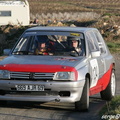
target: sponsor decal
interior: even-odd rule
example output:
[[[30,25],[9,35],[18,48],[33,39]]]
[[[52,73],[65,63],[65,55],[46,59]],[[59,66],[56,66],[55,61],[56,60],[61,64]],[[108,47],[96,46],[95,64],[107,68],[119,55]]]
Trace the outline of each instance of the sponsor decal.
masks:
[[[70,33],[70,35],[75,36],[80,36],[80,34],[78,33]]]
[[[97,59],[94,59],[90,61],[91,70],[91,74],[92,80],[91,87],[96,86],[97,82],[98,82],[99,74],[99,69]]]

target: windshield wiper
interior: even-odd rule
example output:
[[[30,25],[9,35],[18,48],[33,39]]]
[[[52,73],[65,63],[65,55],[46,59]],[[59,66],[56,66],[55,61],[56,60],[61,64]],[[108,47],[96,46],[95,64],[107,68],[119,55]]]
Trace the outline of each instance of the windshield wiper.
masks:
[[[33,54],[33,52],[29,51],[16,51],[11,54],[20,55],[24,55]]]

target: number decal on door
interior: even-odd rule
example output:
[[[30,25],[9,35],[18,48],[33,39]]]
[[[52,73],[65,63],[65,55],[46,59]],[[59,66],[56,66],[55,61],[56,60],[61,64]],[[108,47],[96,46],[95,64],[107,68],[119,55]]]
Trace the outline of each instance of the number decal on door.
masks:
[[[91,87],[96,86],[97,82],[98,82],[99,74],[99,69],[97,59],[94,59],[90,61],[91,71],[91,79],[92,77]]]

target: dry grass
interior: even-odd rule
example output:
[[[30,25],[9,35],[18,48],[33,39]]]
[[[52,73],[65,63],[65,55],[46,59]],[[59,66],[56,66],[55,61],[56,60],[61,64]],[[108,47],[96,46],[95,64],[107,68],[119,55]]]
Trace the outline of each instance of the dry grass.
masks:
[[[120,0],[28,0],[30,5],[30,9],[32,14],[50,13],[65,12],[84,12],[82,11],[87,12],[97,12],[102,13],[102,14],[107,12],[111,13],[115,13],[120,14]]]
[[[120,20],[119,22],[120,16],[120,0],[28,0],[28,1],[30,5],[31,20],[33,20],[38,17],[40,24],[47,24],[45,23],[49,20],[53,22],[54,20],[59,21],[76,21],[80,22],[87,21],[96,21],[101,17],[99,16],[107,15],[111,17],[109,20],[109,18],[103,19],[105,20],[101,22],[108,22],[113,23],[119,25],[120,25]]]

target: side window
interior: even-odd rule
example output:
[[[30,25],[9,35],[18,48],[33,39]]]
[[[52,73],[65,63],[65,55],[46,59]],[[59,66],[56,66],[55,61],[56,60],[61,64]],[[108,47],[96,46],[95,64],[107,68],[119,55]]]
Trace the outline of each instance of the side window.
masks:
[[[104,41],[101,35],[98,31],[94,31],[94,33],[98,42],[100,50],[102,54],[105,53],[106,53],[106,49],[104,48],[106,48],[104,42]]]
[[[88,47],[90,52],[95,51],[99,51],[99,46],[95,36],[93,32],[91,31],[86,33],[88,43]]]
[[[0,11],[0,17],[10,17],[12,15],[11,11],[9,11],[3,10],[5,11]]]

